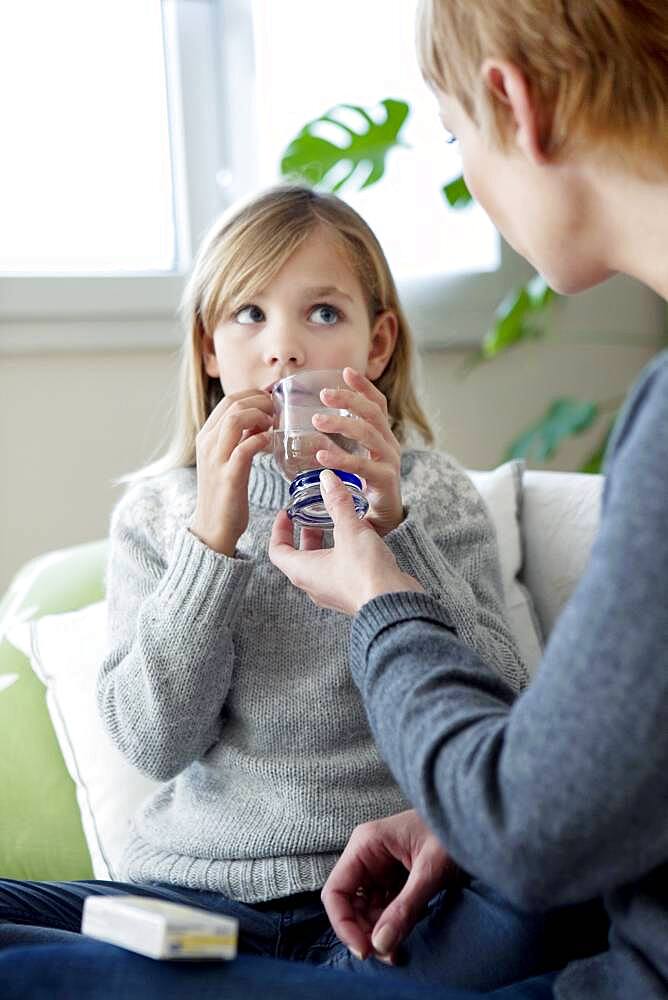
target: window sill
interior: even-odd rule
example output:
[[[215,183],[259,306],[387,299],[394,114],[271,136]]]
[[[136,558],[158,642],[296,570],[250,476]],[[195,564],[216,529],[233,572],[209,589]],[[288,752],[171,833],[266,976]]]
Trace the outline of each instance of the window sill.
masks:
[[[152,319],[174,317],[186,279],[183,274],[106,275],[72,276],[66,275],[52,276],[12,275],[0,277],[0,322],[25,322],[46,320],[120,318]]]

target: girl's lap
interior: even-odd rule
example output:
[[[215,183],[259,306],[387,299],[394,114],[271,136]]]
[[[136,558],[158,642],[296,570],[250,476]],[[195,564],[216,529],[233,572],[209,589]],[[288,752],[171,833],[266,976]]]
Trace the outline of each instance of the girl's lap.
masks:
[[[102,1000],[181,1000],[194,995],[200,1000],[260,1000],[295,1000],[323,1000],[376,1000],[379,984],[346,972],[320,968],[304,963],[244,955],[231,962],[214,963],[208,962],[189,963],[159,962],[98,942],[83,939],[71,946],[14,947],[0,953],[0,980],[3,984],[3,1000],[21,1000],[28,995],[34,1000]],[[520,984],[496,994],[485,994],[452,988],[441,989],[402,981],[390,990],[384,987],[384,995],[393,1000],[477,1000],[485,996],[506,1000],[552,1000],[551,975]]]
[[[493,991],[560,968],[568,961],[568,947],[564,934],[572,917],[572,908],[540,914],[529,914],[512,907],[503,897],[482,883],[474,881],[467,888],[443,891],[431,901],[427,913],[401,947],[394,967],[373,958],[359,962],[340,942],[334,945],[327,965],[337,969],[355,972],[363,976],[381,979],[388,984],[392,981],[482,991]]]
[[[62,881],[24,881],[0,879],[0,947],[38,943],[71,944],[79,939],[84,901],[89,895],[102,896],[140,895],[184,905],[196,906],[237,918],[241,926],[245,950],[254,954],[269,954],[275,930],[271,916],[245,904],[230,900],[220,894],[164,884],[139,884],[98,880]]]
[[[271,908],[271,902],[258,908],[226,899],[219,894],[162,885],[145,885],[93,881],[50,883],[0,881],[0,955],[4,961],[12,945],[30,945],[30,960],[50,966],[59,948],[65,952],[69,967],[88,969],[91,976],[96,962],[101,968],[126,969],[147,982],[154,982],[156,968],[172,970],[175,984],[185,975],[175,963],[154,963],[111,946],[78,936],[84,899],[88,895],[142,894],[205,908],[237,917],[240,923],[240,956],[245,959],[292,959],[291,965],[303,967],[293,975],[310,983],[307,970],[353,974],[350,979],[362,993],[382,981],[384,991],[433,989],[490,992],[560,968],[568,959],[568,928],[578,925],[575,907],[534,916],[515,909],[486,885],[473,881],[468,888],[442,892],[431,901],[427,912],[402,947],[397,965],[391,966],[372,958],[361,963],[337,940],[315,895],[300,906]],[[230,978],[227,968],[208,965],[208,973],[187,973],[216,983],[223,974]],[[267,968],[261,965],[257,971],[258,982],[262,982]]]

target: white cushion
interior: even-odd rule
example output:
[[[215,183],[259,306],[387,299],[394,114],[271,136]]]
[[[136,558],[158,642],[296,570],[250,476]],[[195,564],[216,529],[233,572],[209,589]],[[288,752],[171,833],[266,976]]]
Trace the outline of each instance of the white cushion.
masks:
[[[74,781],[85,836],[96,879],[108,879],[117,877],[119,855],[127,838],[129,820],[142,802],[159,785],[133,768],[112,744],[99,718],[96,702],[96,678],[99,667],[107,651],[106,603],[100,602],[77,611],[43,617],[34,622],[15,625],[9,630],[8,639],[28,657],[34,670],[47,689],[47,706],[68,771]]]
[[[509,621],[524,661],[531,675],[535,673],[542,654],[542,640],[540,628],[529,592],[518,579],[522,568],[523,556],[520,521],[522,508],[522,487],[524,463],[520,461],[510,461],[490,471],[466,470],[487,507],[496,530],[502,577]]]
[[[604,480],[603,475],[539,471],[530,471],[523,474],[522,517],[524,548],[523,578],[529,588],[544,635],[548,635],[583,574],[589,559],[592,546],[598,529]]]

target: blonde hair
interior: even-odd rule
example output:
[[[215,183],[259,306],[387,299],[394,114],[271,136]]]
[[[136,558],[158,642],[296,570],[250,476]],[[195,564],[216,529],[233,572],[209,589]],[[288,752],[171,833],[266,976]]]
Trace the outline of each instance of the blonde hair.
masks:
[[[417,24],[418,57],[424,77],[432,87],[457,99],[470,117],[498,147],[508,149],[510,134],[507,106],[493,97],[482,81],[480,68],[487,57],[510,61],[524,73],[532,96],[547,118],[542,122],[544,149],[557,158],[577,144],[590,149],[601,149],[641,173],[664,173],[668,168],[668,5],[665,0],[519,0],[420,0]]]
[[[370,322],[387,309],[397,316],[398,334],[394,351],[382,375],[374,383],[386,397],[391,429],[402,444],[411,425],[428,444],[433,444],[433,434],[415,393],[412,380],[413,358],[412,338],[387,261],[375,235],[357,212],[339,198],[296,185],[280,185],[270,189],[221,217],[212,227],[201,246],[179,308],[187,331],[181,354],[176,429],[165,456],[127,479],[156,475],[174,468],[195,465],[195,436],[224,394],[219,380],[205,373],[202,350],[204,334],[212,336],[223,314],[233,310],[266,287],[295,250],[317,229],[326,230],[359,280],[366,298]]]

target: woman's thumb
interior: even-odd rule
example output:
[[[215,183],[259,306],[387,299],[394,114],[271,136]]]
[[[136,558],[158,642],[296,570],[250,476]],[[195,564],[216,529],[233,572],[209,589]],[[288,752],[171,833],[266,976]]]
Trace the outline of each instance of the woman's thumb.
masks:
[[[351,494],[335,473],[328,469],[324,469],[320,474],[320,486],[324,504],[336,527],[353,524],[358,525],[359,523]]]

